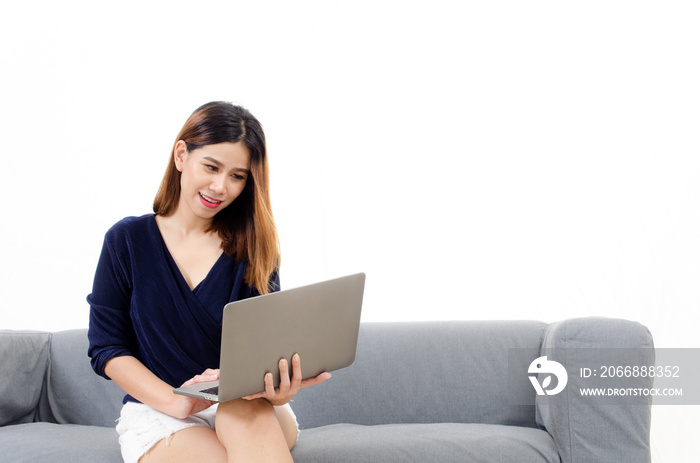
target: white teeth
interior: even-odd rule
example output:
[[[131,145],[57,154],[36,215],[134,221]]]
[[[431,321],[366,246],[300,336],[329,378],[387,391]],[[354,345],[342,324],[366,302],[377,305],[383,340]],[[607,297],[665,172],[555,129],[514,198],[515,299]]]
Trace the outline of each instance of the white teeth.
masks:
[[[222,202],[223,201],[216,201],[209,198],[201,194],[199,195],[206,201],[213,204],[218,204]]]

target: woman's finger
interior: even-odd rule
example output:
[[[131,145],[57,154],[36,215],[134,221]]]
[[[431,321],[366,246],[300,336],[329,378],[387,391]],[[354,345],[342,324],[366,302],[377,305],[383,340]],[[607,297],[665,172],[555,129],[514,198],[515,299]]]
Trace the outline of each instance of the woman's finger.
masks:
[[[280,382],[278,390],[283,393],[289,392],[290,384],[289,371],[289,367],[288,363],[286,359],[282,358],[279,362],[278,366],[280,375]]]
[[[214,381],[218,379],[218,375],[212,374],[206,374],[208,375],[202,374],[204,375],[198,375],[193,378],[193,381],[196,383],[203,382]]]
[[[302,379],[301,362],[299,354],[294,354],[292,358],[292,373],[291,388],[297,392],[301,387]]]
[[[270,399],[274,397],[276,393],[273,383],[273,374],[269,372],[264,375],[264,390],[260,392],[241,397],[242,399],[247,400],[252,400],[260,398],[265,398]]]
[[[218,370],[208,370],[201,375],[197,375],[189,380],[182,384],[182,386],[187,386],[198,383],[202,382],[215,381],[219,379]]]
[[[271,398],[275,396],[275,389],[273,383],[273,377],[272,373],[269,372],[265,375],[264,379],[265,387],[265,393],[267,397]]]
[[[306,387],[319,384],[331,378],[331,374],[327,372],[324,372],[314,377],[302,380],[300,385],[300,389],[306,388]]]

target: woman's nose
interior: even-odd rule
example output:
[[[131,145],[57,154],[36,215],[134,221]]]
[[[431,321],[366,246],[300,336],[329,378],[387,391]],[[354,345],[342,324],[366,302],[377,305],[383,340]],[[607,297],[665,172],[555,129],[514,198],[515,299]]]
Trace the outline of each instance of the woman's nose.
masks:
[[[222,177],[216,177],[210,186],[210,189],[215,192],[219,193],[223,192],[225,184],[225,179]]]

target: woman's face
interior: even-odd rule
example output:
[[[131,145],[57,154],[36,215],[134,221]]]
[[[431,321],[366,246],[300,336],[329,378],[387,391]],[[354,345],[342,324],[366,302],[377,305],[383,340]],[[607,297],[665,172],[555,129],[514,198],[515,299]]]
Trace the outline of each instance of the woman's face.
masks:
[[[241,142],[232,143],[227,142],[211,145],[206,145],[188,152],[184,141],[177,141],[174,152],[174,159],[177,169],[182,173],[179,208],[185,208],[201,218],[212,219],[214,215],[228,206],[241,194],[246,184],[247,179],[250,174],[250,154],[246,146]]]

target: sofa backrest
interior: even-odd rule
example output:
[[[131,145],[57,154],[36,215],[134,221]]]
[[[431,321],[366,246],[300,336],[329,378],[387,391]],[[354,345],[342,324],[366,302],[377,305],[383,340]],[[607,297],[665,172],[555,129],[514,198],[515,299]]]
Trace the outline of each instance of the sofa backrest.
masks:
[[[535,392],[528,383],[520,394],[531,398],[528,405],[509,405],[508,364],[508,348],[532,349],[533,359],[540,351],[545,323],[532,321],[451,321],[447,322],[383,323],[362,323],[355,365],[333,372],[333,378],[323,384],[299,391],[292,404],[301,427],[308,428],[343,422],[368,425],[389,423],[436,422],[486,423],[535,427]],[[31,421],[46,421],[59,423],[115,426],[124,393],[116,384],[97,375],[91,369],[87,355],[87,330],[81,329],[52,333],[0,332],[0,352],[3,373],[11,370],[16,374],[0,376],[0,425]],[[19,395],[8,393],[20,389]]]
[[[125,394],[115,383],[99,376],[92,370],[87,353],[88,348],[87,329],[78,329],[51,333],[50,359],[47,377],[46,399],[41,409],[41,421],[53,421],[63,424],[78,424],[114,427],[122,406],[122,400]]]
[[[363,323],[361,327],[356,360],[353,366],[334,372],[331,379],[320,385],[304,389],[297,394],[292,405],[302,429],[343,422],[366,425],[419,422],[425,423],[438,422],[485,423],[535,427],[535,391],[526,380],[518,396],[531,398],[530,405],[509,405],[508,350],[512,348],[532,350],[532,358],[537,358],[546,324],[533,321],[451,321],[446,322],[415,322]]]

